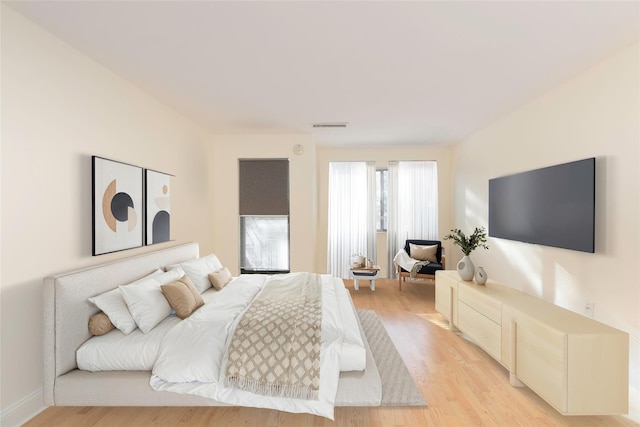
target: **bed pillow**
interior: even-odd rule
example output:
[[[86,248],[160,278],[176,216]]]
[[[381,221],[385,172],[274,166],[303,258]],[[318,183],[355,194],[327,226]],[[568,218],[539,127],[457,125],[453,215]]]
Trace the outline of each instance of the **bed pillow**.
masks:
[[[88,299],[92,303],[108,316],[113,325],[126,335],[130,334],[138,326],[130,313],[119,287],[112,290]],[[160,275],[164,273],[160,268],[139,280],[133,282],[127,286],[131,285],[143,280]]]
[[[112,330],[116,328],[112,323],[107,315],[103,312],[99,312],[91,317],[89,321],[88,327],[91,334],[97,336],[103,335]]]
[[[202,293],[212,286],[209,280],[208,275],[222,268],[222,265],[219,260],[213,253],[208,256],[191,260],[178,264],[166,266],[166,269],[170,271],[178,266],[182,268],[184,272],[195,286],[201,294]]]
[[[410,250],[410,257],[422,261],[437,262],[437,256],[436,256],[438,245],[429,245],[431,246],[417,245],[409,242]]]
[[[158,276],[149,278],[130,285],[120,287],[121,292],[133,319],[142,332],[146,334],[164,319],[170,315],[172,309],[167,300],[161,292],[161,286],[179,279],[186,273],[179,267],[162,274]]]
[[[229,283],[232,279],[232,275],[227,267],[223,267],[217,271],[208,275],[211,284],[216,290],[220,290]]]
[[[183,275],[180,279],[161,286],[161,291],[179,318],[184,319],[188,317],[196,310],[204,304],[204,302],[199,292],[191,282],[187,276]]]

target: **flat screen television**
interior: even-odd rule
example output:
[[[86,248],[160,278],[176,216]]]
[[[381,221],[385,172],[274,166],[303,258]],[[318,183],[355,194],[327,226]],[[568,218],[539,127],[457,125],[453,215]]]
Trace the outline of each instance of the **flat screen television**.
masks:
[[[489,181],[489,236],[506,239],[594,253],[595,242],[595,157],[491,179]]]

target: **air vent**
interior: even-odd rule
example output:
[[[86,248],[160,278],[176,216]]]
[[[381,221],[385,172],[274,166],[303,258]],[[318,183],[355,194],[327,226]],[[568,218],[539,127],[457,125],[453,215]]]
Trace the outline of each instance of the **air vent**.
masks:
[[[324,123],[316,123],[312,124],[313,128],[346,128],[348,124],[348,122],[326,122]]]

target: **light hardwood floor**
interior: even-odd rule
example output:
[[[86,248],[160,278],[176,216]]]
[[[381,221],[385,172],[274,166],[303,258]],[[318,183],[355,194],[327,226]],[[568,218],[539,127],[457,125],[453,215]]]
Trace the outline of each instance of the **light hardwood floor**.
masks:
[[[433,281],[408,282],[398,291],[397,281],[377,279],[375,292],[371,292],[364,282],[359,291],[353,291],[353,281],[346,281],[357,309],[371,309],[377,312],[428,404],[427,408],[335,408],[335,422],[321,417],[250,408],[130,407],[50,407],[24,425],[29,427],[48,426],[236,426],[387,426],[571,426],[580,427],[603,426],[639,426],[624,416],[564,417],[527,388],[510,387],[507,371],[474,344],[447,329],[446,321],[435,310]]]

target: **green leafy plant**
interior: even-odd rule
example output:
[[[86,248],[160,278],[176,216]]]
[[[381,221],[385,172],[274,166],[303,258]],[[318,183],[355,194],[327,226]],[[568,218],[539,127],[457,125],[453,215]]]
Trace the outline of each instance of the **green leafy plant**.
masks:
[[[483,227],[478,228],[476,227],[473,233],[468,237],[459,229],[452,229],[450,234],[444,237],[445,240],[453,240],[455,244],[459,246],[464,254],[467,256],[474,250],[479,247],[486,249],[490,249],[486,243],[487,239],[485,228]]]

